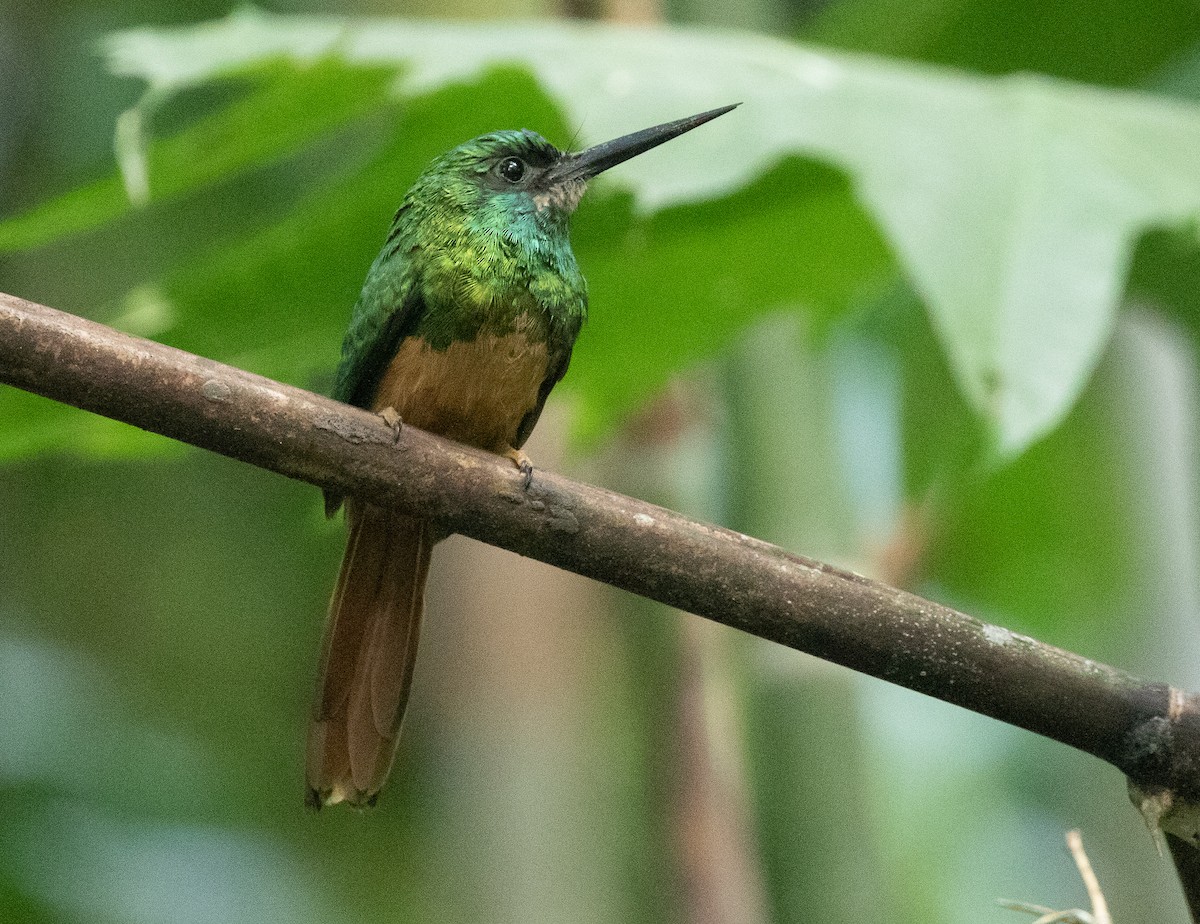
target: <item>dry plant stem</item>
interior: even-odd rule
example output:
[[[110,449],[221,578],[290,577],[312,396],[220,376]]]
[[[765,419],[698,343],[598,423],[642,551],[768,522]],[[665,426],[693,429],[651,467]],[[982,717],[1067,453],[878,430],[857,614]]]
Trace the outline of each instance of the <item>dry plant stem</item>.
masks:
[[[302,480],[440,520],[455,531],[596,579],[1058,740],[1108,761],[1141,785],[1166,787],[1185,800],[1200,799],[1200,714],[1196,699],[1168,688],[992,625],[929,601],[724,529],[699,523],[652,505],[537,470],[528,491],[511,462],[404,426],[398,434],[376,416],[313,394],[0,293],[0,381]]]
[[[1079,871],[1088,895],[1095,924],[1113,924],[1103,892],[1082,844],[1081,832],[1077,830],[1071,830],[1066,833],[1066,842]]]
[[[1011,910],[1039,915],[1034,924],[1067,924],[1073,922],[1092,924],[1113,924],[1101,887],[1083,847],[1081,833],[1077,830],[1070,830],[1065,835],[1066,842],[1086,889],[1091,907],[1090,912],[1074,909],[1059,911],[1030,903],[1002,900],[998,903]]]

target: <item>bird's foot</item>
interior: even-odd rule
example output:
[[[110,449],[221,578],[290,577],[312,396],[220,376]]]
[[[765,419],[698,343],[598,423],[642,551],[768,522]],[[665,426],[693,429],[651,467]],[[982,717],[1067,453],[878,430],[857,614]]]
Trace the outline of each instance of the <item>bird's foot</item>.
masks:
[[[529,457],[520,449],[510,447],[503,455],[513,461],[516,466],[523,476],[523,487],[527,492],[531,485],[533,474],[533,466]]]
[[[398,443],[402,432],[403,426],[402,420],[398,412],[392,406],[388,406],[376,412],[376,413],[393,432],[393,443]]]

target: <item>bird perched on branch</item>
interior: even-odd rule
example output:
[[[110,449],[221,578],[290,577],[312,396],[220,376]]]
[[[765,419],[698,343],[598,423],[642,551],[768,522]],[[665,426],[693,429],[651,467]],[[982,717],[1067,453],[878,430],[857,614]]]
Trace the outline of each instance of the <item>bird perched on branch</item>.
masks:
[[[575,154],[560,151],[533,131],[501,131],[477,137],[435,159],[405,195],[382,250],[371,267],[351,319],[333,389],[334,398],[512,459],[529,483],[533,468],[521,449],[537,421],[550,391],[565,373],[587,310],[586,284],[569,244],[568,221],[592,177],[735,108],[728,106],[626,135]],[[431,547],[445,535],[436,522],[362,502],[346,498],[349,539],[325,627],[317,695],[309,731],[307,767],[308,802],[315,807],[344,801],[357,806],[373,804],[389,773],[412,680]],[[332,517],[344,499],[326,493],[326,511]]]

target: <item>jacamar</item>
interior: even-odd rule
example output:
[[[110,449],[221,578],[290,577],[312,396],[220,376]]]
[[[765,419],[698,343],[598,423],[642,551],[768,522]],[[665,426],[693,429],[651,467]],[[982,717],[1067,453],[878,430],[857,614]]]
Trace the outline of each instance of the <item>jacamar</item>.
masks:
[[[522,450],[554,385],[563,377],[587,310],[587,287],[569,243],[568,221],[592,177],[733,109],[728,106],[623,136],[577,153],[561,152],[533,131],[499,131],[473,139],[435,159],[404,196],[382,250],[370,268],[344,340],[332,397],[514,460],[528,484],[533,470]],[[358,806],[373,804],[391,768],[413,675],[431,549],[446,533],[434,522],[349,498],[346,503],[349,535],[324,634],[317,696],[309,731],[307,769],[308,800],[314,807],[342,801]],[[332,517],[343,501],[339,495],[326,493],[326,512]]]

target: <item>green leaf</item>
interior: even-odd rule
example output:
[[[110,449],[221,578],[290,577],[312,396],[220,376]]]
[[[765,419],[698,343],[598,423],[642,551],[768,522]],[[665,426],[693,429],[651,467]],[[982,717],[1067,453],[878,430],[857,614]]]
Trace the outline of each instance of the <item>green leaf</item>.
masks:
[[[840,177],[826,169],[792,160],[784,163],[738,193],[700,205],[672,207],[647,218],[628,214],[628,198],[581,206],[574,245],[590,284],[593,310],[563,386],[578,398],[580,434],[588,441],[597,438],[678,372],[717,352],[754,318],[778,309],[803,307],[823,328],[892,276],[896,270],[886,247]]]
[[[394,68],[349,68],[333,59],[321,59],[302,69],[283,62],[260,62],[252,75],[254,87],[243,96],[211,115],[142,151],[145,123],[168,98],[153,88],[138,106],[123,115],[118,128],[118,148],[126,168],[124,177],[116,173],[78,188],[25,213],[0,222],[0,252],[35,247],[69,234],[94,228],[127,213],[136,199],[141,205],[174,197],[235,175],[242,170],[280,158],[381,104],[395,75]],[[139,173],[147,163],[150,173],[143,179]]]
[[[702,205],[671,207],[651,216],[633,214],[629,196],[592,193],[575,216],[574,247],[590,285],[593,311],[560,391],[574,400],[577,436],[592,444],[675,371],[716,353],[749,320],[770,309],[805,303],[827,322],[847,310],[865,285],[895,273],[888,252],[836,172],[790,160],[737,194]],[[452,145],[463,129],[460,114],[475,106],[489,118],[518,121],[521,109],[540,108],[539,125],[558,122],[550,103],[523,72],[495,71],[478,83],[448,88],[411,104],[394,137],[363,170],[310,194],[288,218],[172,275],[156,290],[136,290],[113,320],[126,331],[150,322],[156,339],[263,374],[324,390],[364,271],[381,244],[398,197],[433,155]],[[131,444],[116,438],[110,424],[73,433],[72,447],[120,455],[145,442],[144,436],[128,430]],[[770,272],[799,246],[813,257],[789,273]]]
[[[989,73],[1035,72],[1092,83],[1119,86],[1138,86],[1168,61],[1200,40],[1200,18],[1191,4],[1177,0],[1145,0],[1136,4],[1118,0],[1039,4],[1022,0],[843,0],[825,5],[801,33],[804,39],[862,52],[909,58]]]
[[[992,79],[804,48],[756,36],[670,29],[638,29],[562,23],[488,25],[281,17],[245,10],[221,21],[181,30],[142,30],[119,34],[108,43],[113,70],[142,78],[159,95],[289,61],[303,68],[334,59],[351,68],[395,69],[400,93],[421,101],[434,89],[477,81],[477,93],[493,84],[497,66],[525,68],[565,120],[590,142],[728,101],[743,100],[742,109],[670,146],[624,164],[604,185],[621,184],[633,195],[623,213],[577,221],[580,257],[593,281],[595,319],[570,381],[601,389],[585,426],[595,432],[688,360],[711,350],[728,333],[770,306],[788,302],[831,313],[846,309],[857,291],[875,286],[885,266],[878,240],[841,193],[824,205],[812,188],[776,188],[778,195],[756,197],[749,184],[788,156],[815,157],[841,168],[929,311],[959,387],[985,423],[997,458],[1012,457],[1057,425],[1075,402],[1110,335],[1134,239],[1148,226],[1178,223],[1200,212],[1200,106],[1156,97],[1100,90],[1031,76]],[[493,110],[480,99],[434,117],[439,127],[457,121],[457,133],[436,136],[449,147],[478,125],[532,124],[543,129],[550,110],[541,97]],[[349,271],[318,255],[300,276],[335,272],[346,307],[354,300]],[[428,148],[418,126],[406,123],[400,159]],[[217,138],[207,156],[234,169],[244,161],[223,152],[241,141]],[[760,212],[724,224],[722,209],[737,210],[740,194]],[[328,227],[288,221],[289,235],[322,235]],[[315,252],[315,243],[275,241],[279,253]],[[379,188],[377,180],[354,181],[349,188]],[[391,208],[401,191],[395,187],[379,209]],[[589,219],[607,231],[592,238]],[[839,276],[834,292],[821,278]],[[712,307],[725,296],[724,314]]]

